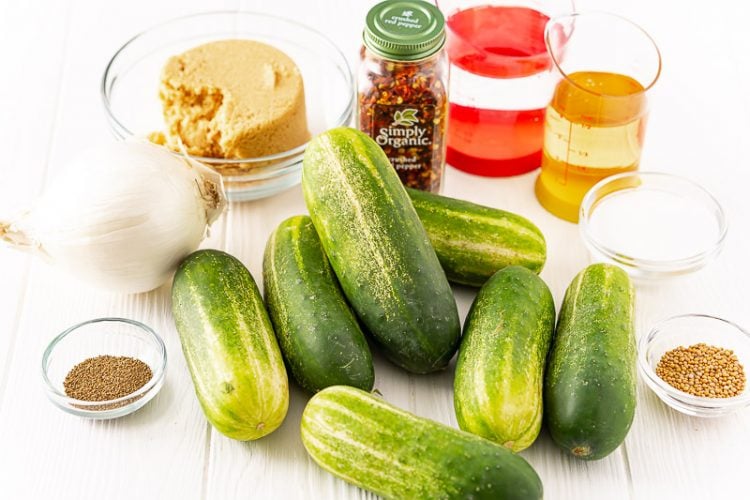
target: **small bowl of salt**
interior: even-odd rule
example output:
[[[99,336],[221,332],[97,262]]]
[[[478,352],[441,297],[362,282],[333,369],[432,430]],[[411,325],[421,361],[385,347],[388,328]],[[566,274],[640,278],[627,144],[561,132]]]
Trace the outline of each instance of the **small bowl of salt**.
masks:
[[[590,189],[582,201],[579,223],[581,235],[594,261],[611,263],[620,266],[636,279],[650,280],[683,275],[699,270],[718,255],[725,241],[728,227],[724,211],[716,199],[701,186],[685,178],[665,173],[636,171],[619,174],[605,178]]]
[[[57,407],[69,413],[82,417],[101,420],[122,417],[140,409],[158,393],[164,382],[167,358],[165,345],[162,340],[151,328],[137,321],[121,318],[100,318],[84,322],[67,329],[52,340],[43,354],[42,363],[42,375],[47,396]]]

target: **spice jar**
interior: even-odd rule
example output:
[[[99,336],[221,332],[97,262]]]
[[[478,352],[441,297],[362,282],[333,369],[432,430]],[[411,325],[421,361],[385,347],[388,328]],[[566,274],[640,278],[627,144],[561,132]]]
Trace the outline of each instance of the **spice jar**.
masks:
[[[448,61],[443,49],[445,42],[444,17],[434,5],[420,0],[387,0],[376,5],[368,13],[364,30],[358,79],[358,109],[357,118],[359,129],[372,137],[383,149],[405,186],[439,193],[443,176],[446,146]]]

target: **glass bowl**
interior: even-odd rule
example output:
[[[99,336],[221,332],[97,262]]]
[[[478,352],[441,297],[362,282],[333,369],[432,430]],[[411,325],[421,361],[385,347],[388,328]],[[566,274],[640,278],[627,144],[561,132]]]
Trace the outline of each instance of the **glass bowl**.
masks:
[[[204,43],[226,39],[250,39],[267,43],[283,51],[294,60],[301,72],[304,81],[308,128],[313,136],[326,130],[350,123],[355,103],[353,79],[347,60],[340,50],[323,34],[298,22],[260,13],[228,11],[196,14],[168,21],[148,29],[132,38],[116,52],[106,67],[101,84],[101,92],[106,115],[114,135],[121,140],[165,129],[158,92],[161,70],[169,57]],[[306,143],[293,149],[262,157],[239,159],[192,157],[214,168],[222,174],[229,199],[237,202],[267,197],[299,183],[301,178],[301,162]]]
[[[593,186],[584,197],[580,210],[579,228],[583,239],[594,260],[618,264],[634,278],[651,279],[683,275],[700,269],[720,252],[727,234],[727,222],[723,209],[715,198],[701,186],[684,178],[659,172],[628,172],[607,177]]]
[[[663,381],[655,372],[656,366],[664,353],[679,346],[686,347],[698,343],[702,343],[733,350],[745,370],[746,377],[750,374],[750,333],[733,323],[723,319],[707,315],[697,314],[688,314],[673,317],[656,324],[648,334],[641,337],[638,347],[638,363],[640,371],[650,389],[667,405],[687,415],[703,417],[716,417],[728,414],[750,405],[750,390],[746,382],[744,393],[731,398],[710,398],[694,396],[678,389]]]
[[[48,398],[63,411],[79,416],[94,419],[111,419],[127,415],[141,408],[158,393],[164,382],[167,358],[165,345],[160,337],[149,327],[139,322],[121,318],[101,318],[84,322],[67,329],[52,340],[44,352],[42,362],[42,374]],[[141,360],[151,368],[152,378],[142,387],[136,391],[120,398],[104,401],[86,401],[68,397],[65,393],[63,383],[68,372],[77,364],[89,358],[101,355],[126,356]]]

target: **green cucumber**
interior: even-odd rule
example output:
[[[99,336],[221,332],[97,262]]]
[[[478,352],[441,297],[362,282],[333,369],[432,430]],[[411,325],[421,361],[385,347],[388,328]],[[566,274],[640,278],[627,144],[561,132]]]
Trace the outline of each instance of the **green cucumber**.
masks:
[[[246,440],[258,439],[279,427],[287,413],[289,397],[287,376],[280,351],[262,299],[251,274],[239,260],[223,252],[215,250],[200,250],[188,256],[180,265],[175,276],[172,289],[172,310],[185,358],[191,374],[196,394],[208,421],[221,433],[233,439]]]
[[[538,499],[542,498],[542,484],[534,469],[521,457],[501,446],[479,437],[406,412],[369,393],[351,387],[335,386],[319,392],[309,401],[302,415],[301,434],[304,446],[315,462],[327,471],[348,482],[387,498],[396,499]]]
[[[460,428],[496,442],[516,451],[524,450],[535,441],[541,429],[542,419],[544,368],[555,325],[555,307],[551,293],[545,283],[534,273],[524,267],[512,266],[499,271],[481,288],[468,313],[459,352],[454,383],[454,399],[456,415]]]
[[[538,274],[546,262],[546,244],[543,234],[533,223],[521,216],[501,210],[413,189],[407,189],[417,213],[427,232],[441,264],[449,280],[455,283],[478,287],[484,283],[497,271],[511,265],[520,265]]]
[[[296,382],[306,390],[313,393],[331,385],[349,385],[371,391],[374,380],[372,357],[363,333],[337,282],[311,220],[308,216],[294,216],[282,222],[269,238],[266,246],[263,263],[264,291],[268,310],[285,360]]]
[[[308,145],[304,156],[302,185],[305,199],[311,218],[346,297],[360,319],[391,361],[413,373],[426,373],[445,368],[455,352],[460,338],[460,323],[454,296],[426,233],[398,176],[380,147],[367,135],[350,128],[336,128],[315,137]]]
[[[611,453],[624,441],[633,420],[636,403],[636,354],[634,334],[634,290],[628,275],[615,265],[593,264],[577,275],[566,291],[548,363],[545,381],[545,421],[553,439],[559,446],[580,458],[591,460],[600,459]]]

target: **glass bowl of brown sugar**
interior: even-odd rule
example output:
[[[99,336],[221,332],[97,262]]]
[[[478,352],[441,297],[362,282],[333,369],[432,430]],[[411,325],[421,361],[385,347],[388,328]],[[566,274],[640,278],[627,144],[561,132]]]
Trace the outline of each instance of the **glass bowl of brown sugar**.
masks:
[[[122,140],[145,136],[165,128],[164,112],[159,96],[159,84],[165,63],[172,57],[206,43],[230,40],[251,40],[269,45],[281,51],[293,60],[299,70],[304,84],[305,104],[308,130],[313,137],[329,129],[350,124],[354,112],[355,100],[353,77],[346,56],[326,35],[296,20],[292,11],[288,19],[261,13],[234,10],[198,13],[172,19],[146,29],[129,40],[113,55],[106,68],[101,81],[101,96],[107,120],[115,137]],[[230,201],[247,201],[268,197],[298,184],[301,180],[303,155],[306,148],[307,143],[260,156],[243,158],[220,158],[204,156],[190,156],[220,173]],[[262,80],[260,69],[248,66],[238,73],[258,74],[257,81]]]
[[[750,333],[739,326],[722,318],[701,314],[686,314],[667,319],[655,325],[648,334],[641,337],[638,346],[638,365],[642,376],[650,389],[668,406],[687,415],[702,417],[715,417],[727,415],[750,405],[750,389],[747,382],[750,366]]]
[[[151,328],[137,321],[121,318],[98,318],[81,323],[67,329],[52,340],[44,352],[42,359],[42,374],[48,398],[61,409],[77,416],[94,419],[110,419],[125,416],[143,407],[158,393],[164,382],[167,360],[166,349],[162,340]]]

